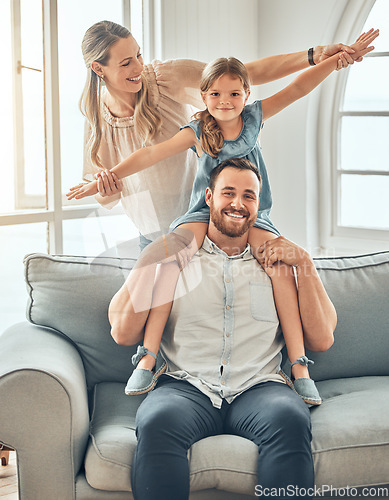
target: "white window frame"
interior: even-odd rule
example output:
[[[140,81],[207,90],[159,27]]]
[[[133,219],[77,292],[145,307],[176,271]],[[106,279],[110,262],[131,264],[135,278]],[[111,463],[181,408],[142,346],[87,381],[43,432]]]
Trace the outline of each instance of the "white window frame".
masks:
[[[13,92],[14,137],[14,171],[15,175],[14,185],[15,203],[16,209],[39,208],[46,205],[45,195],[27,195],[25,191],[24,146],[24,126],[23,103],[22,78],[22,67],[28,71],[37,71],[42,72],[44,68],[33,68],[27,67],[22,64],[21,44],[21,30],[16,28],[21,26],[21,13],[20,0],[13,0],[11,3],[11,23],[14,29],[12,29],[12,70]]]
[[[342,116],[389,116],[388,112],[355,112],[340,111],[345,89],[348,70],[339,72],[338,77],[330,80],[324,84],[319,106],[318,135],[318,149],[320,208],[320,245],[328,252],[365,252],[387,250],[389,246],[389,231],[364,228],[347,227],[338,225],[339,194],[340,176],[344,171],[338,168],[340,155],[340,125]],[[346,7],[334,39],[339,40],[355,40],[359,35],[374,5],[375,0],[367,0],[362,3],[349,1]],[[386,173],[369,171],[365,173],[371,175],[377,173],[387,175]],[[384,53],[374,53],[369,57],[373,57]],[[363,171],[358,170],[358,174],[365,175]],[[348,175],[354,172],[347,170]]]
[[[88,203],[78,206],[64,206],[61,185],[60,115],[59,102],[58,55],[58,33],[57,4],[58,0],[42,0],[43,14],[44,77],[46,164],[47,179],[46,184],[47,196],[43,203],[47,208],[33,208],[42,205],[42,197],[25,196],[24,189],[23,141],[23,120],[20,106],[22,93],[20,72],[21,50],[20,21],[20,0],[11,0],[11,17],[13,37],[13,71],[15,88],[14,93],[14,102],[18,103],[19,108],[14,108],[15,128],[19,131],[15,137],[15,183],[17,208],[29,207],[28,209],[20,210],[7,214],[0,214],[0,226],[45,222],[48,223],[48,234],[47,249],[48,253],[59,254],[63,253],[63,220],[81,219],[99,211],[101,206],[96,203]],[[131,0],[122,0],[123,16],[123,25],[130,27]],[[116,206],[112,210],[104,212],[104,216],[113,216],[125,213],[120,206]]]

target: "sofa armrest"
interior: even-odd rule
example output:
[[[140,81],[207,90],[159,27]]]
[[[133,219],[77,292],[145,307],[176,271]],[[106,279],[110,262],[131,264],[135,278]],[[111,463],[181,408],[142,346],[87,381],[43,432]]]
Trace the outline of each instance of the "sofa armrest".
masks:
[[[75,497],[75,478],[83,462],[89,431],[89,421],[88,400],[83,362],[75,346],[65,337],[51,329],[24,322],[13,326],[0,335],[0,351],[1,355],[0,372],[0,441],[16,449],[18,468],[19,496],[25,500],[47,499],[52,498],[69,500]]]

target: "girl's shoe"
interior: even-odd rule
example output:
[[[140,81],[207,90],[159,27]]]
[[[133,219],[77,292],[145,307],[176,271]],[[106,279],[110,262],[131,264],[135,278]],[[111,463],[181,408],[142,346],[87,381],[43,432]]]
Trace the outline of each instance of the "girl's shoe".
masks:
[[[160,352],[156,355],[143,346],[138,346],[137,352],[132,357],[132,364],[136,367],[141,359],[147,354],[149,354],[155,358],[156,362],[154,372],[147,369],[139,368],[135,368],[128,381],[125,390],[125,395],[140,395],[148,392],[152,390],[156,384],[159,376],[165,372],[167,366],[165,361],[161,356]]]
[[[279,374],[284,378],[286,382],[304,401],[306,403],[310,405],[319,405],[323,402],[313,380],[308,378],[304,378],[294,379],[294,377],[289,378],[281,369]],[[315,363],[304,355],[299,358],[294,362],[291,365],[299,364],[304,365],[313,364]]]

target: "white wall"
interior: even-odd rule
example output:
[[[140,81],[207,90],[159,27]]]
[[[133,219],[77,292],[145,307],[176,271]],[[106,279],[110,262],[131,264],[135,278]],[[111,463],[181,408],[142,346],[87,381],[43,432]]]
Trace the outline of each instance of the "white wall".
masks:
[[[350,0],[249,0],[160,0],[154,2],[156,12],[161,14],[162,24],[155,27],[155,56],[163,59],[181,57],[192,58],[208,61],[220,56],[235,56],[246,62],[265,56],[307,49],[311,46],[340,41],[350,44],[353,40],[333,40],[334,35]],[[316,253],[319,242],[319,201],[316,140],[319,88],[272,119],[264,126],[261,141],[272,187],[274,205],[272,215],[273,220],[283,234]],[[284,80],[263,86],[253,93],[255,98],[269,96],[287,84],[294,77],[289,77]],[[362,4],[364,0],[352,0],[354,4]],[[337,72],[329,77],[336,78]]]
[[[316,254],[319,244],[319,214],[318,163],[316,153],[318,100],[321,92],[320,86],[308,96],[297,102],[274,117],[266,125],[263,132],[262,143],[271,179],[274,199],[273,219],[283,234]],[[334,34],[343,15],[348,0],[334,0],[323,2],[319,0],[295,0],[288,2],[281,0],[259,1],[262,7],[258,28],[260,56],[301,50],[312,46],[341,41],[334,39]],[[294,78],[293,76],[262,88],[264,97],[272,94]],[[337,77],[337,72],[328,78],[333,79]],[[347,44],[351,40],[341,40]]]

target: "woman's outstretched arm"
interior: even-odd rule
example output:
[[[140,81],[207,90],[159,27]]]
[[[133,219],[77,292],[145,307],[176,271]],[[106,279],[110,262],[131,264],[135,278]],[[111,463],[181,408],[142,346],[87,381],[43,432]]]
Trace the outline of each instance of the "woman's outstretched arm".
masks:
[[[313,67],[305,71],[296,77],[289,85],[279,92],[266,99],[262,100],[263,121],[276,114],[289,105],[308,94],[322,82],[336,69],[338,56],[334,55],[329,58],[320,64]],[[379,34],[379,30],[371,30],[363,36],[359,37],[358,41],[352,46],[355,51],[354,56],[356,58],[362,57],[375,49],[370,45]]]
[[[245,64],[249,74],[250,80],[253,85],[257,85],[267,83],[284,77],[309,67],[308,49],[299,52],[270,56],[254,61]],[[330,57],[338,54],[337,70],[362,60],[362,56],[356,57],[353,45],[349,46],[341,43],[322,46],[317,46],[313,47],[313,61],[316,65],[322,63]],[[355,43],[366,34],[364,32]]]

